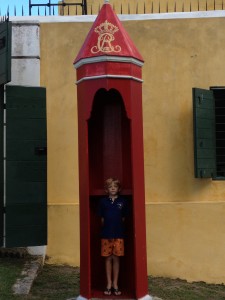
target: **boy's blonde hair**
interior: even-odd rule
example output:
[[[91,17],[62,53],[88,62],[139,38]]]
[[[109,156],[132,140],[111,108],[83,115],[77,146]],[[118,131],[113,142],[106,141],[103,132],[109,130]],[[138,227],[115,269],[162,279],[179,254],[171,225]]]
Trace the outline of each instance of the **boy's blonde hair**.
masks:
[[[121,183],[119,179],[115,178],[111,178],[113,177],[109,178],[105,181],[104,188],[107,193],[108,191],[108,187],[113,183],[118,186],[120,192],[121,188]]]

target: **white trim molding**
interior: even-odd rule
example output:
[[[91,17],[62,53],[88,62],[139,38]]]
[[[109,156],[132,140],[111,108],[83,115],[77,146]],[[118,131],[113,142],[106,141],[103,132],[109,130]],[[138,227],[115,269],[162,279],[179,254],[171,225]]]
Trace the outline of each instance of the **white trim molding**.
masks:
[[[141,79],[136,77],[125,75],[113,75],[109,74],[107,75],[101,75],[86,77],[84,77],[77,81],[76,84],[78,84],[84,81],[89,80],[101,79],[106,78],[123,79],[131,79],[142,83],[144,81]]]
[[[74,65],[75,68],[77,69],[83,65],[87,64],[103,62],[112,62],[127,63],[131,63],[136,65],[142,67],[144,63],[141,61],[137,59],[131,57],[117,56],[109,56],[103,55],[105,56],[100,56],[88,58],[85,58],[80,60],[76,63]]]

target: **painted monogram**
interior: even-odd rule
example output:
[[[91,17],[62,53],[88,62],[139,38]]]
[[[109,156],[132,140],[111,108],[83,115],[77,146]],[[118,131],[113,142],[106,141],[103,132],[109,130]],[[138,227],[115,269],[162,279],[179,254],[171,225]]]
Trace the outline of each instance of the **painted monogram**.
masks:
[[[94,54],[98,53],[99,52],[109,53],[110,52],[119,52],[121,51],[121,47],[118,45],[114,46],[113,43],[114,39],[115,41],[114,33],[118,31],[120,29],[114,25],[106,20],[106,21],[95,28],[95,32],[99,34],[98,40],[96,45],[91,48],[91,52]]]

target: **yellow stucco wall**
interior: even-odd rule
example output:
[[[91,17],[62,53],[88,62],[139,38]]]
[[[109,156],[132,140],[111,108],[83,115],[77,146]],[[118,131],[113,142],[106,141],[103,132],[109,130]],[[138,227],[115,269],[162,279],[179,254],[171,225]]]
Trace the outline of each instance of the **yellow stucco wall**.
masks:
[[[211,202],[203,203],[195,202],[168,203],[151,203],[147,204],[147,227],[148,267],[148,272],[154,276],[159,276],[185,279],[189,281],[204,281],[212,283],[224,283],[225,277],[223,268],[225,256],[224,251],[225,243],[224,239],[225,229],[224,223],[225,203],[221,202],[215,203]]]
[[[80,46],[80,41],[74,38],[74,34],[82,28],[84,24],[51,23],[41,25],[41,85],[47,86],[47,124],[48,146],[48,242],[47,253],[50,257],[52,262],[65,263],[75,265],[79,265],[79,210],[78,169],[77,127],[77,122],[75,72],[73,65],[73,61]]]
[[[200,280],[217,283],[225,282],[225,275],[222,267],[225,263],[225,228],[224,224],[225,206],[225,182],[194,178],[193,157],[192,87],[206,88],[225,85],[225,35],[225,18],[194,19],[127,21],[122,23],[146,61],[143,70],[143,100],[145,167],[147,235],[148,273],[157,276],[180,277],[191,281]],[[79,265],[79,213],[77,139],[76,82],[76,72],[72,64],[92,24],[83,22],[77,23],[41,23],[41,85],[47,86],[48,151],[48,177],[49,239],[47,254],[53,262]]]

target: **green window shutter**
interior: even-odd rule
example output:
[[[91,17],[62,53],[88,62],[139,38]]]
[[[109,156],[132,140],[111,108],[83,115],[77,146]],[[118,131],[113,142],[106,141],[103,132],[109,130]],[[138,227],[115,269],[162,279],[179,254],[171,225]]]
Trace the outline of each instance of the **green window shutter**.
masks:
[[[17,247],[47,245],[47,154],[46,123],[46,92],[45,88],[38,87],[6,86],[6,247]]]
[[[207,178],[216,177],[216,151],[215,128],[215,104],[214,100],[213,91],[193,88],[193,108],[194,130],[194,153],[195,175],[196,178]]]
[[[0,85],[11,81],[11,58],[12,30],[12,23],[7,21],[0,23]]]

